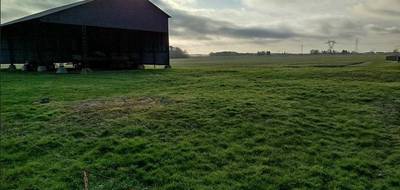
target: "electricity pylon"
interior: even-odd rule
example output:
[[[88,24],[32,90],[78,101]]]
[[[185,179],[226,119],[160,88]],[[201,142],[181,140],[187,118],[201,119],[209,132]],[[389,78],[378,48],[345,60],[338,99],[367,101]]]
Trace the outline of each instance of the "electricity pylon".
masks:
[[[329,40],[326,44],[328,44],[329,49],[328,50],[329,53],[334,53],[334,47],[337,43],[337,42],[333,40]]]
[[[356,38],[355,45],[355,52],[358,52],[359,50],[359,38]]]

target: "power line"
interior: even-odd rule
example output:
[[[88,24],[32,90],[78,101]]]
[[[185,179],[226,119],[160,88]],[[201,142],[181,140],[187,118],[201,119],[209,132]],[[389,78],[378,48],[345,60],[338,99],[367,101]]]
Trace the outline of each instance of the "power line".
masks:
[[[337,42],[333,40],[329,40],[326,44],[328,44],[329,49],[328,50],[329,53],[333,53],[334,51],[334,47],[337,43]]]

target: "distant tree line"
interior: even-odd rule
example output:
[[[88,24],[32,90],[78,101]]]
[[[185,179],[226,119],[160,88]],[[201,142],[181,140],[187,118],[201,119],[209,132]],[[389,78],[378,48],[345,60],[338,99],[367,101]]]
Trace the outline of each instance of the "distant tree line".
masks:
[[[326,50],[321,50],[314,49],[310,50],[310,52],[311,55],[342,55],[361,54],[381,54],[390,53],[388,52],[368,52],[362,53],[354,51],[345,50],[339,51],[334,50],[330,51]],[[211,56],[267,56],[274,55],[270,52],[272,51],[259,51],[256,53],[241,53],[233,51],[223,51],[219,52],[212,52],[208,55]],[[293,54],[283,53],[283,55],[300,55],[298,54]],[[399,53],[399,49],[395,49],[393,52],[395,53]]]
[[[208,55],[213,56],[237,56],[242,55],[244,54],[232,51],[223,51],[221,52],[212,52]]]
[[[182,49],[178,47],[176,47],[170,46],[170,58],[188,58],[190,57],[187,51]]]
[[[221,52],[212,52],[208,55],[211,56],[247,56],[245,55],[250,56],[248,55],[255,56],[253,55],[262,56],[266,56],[271,55],[271,52],[269,51],[259,51],[256,53],[241,53],[233,51],[223,51]]]
[[[358,54],[358,52],[352,51],[353,52],[346,50],[338,51],[332,50],[334,51],[326,51],[324,50],[322,51],[314,49],[310,51],[310,54],[314,55],[323,54],[340,54],[344,55],[349,54]]]
[[[271,52],[269,51],[261,51],[257,52],[258,57],[259,56],[262,56],[271,55]]]

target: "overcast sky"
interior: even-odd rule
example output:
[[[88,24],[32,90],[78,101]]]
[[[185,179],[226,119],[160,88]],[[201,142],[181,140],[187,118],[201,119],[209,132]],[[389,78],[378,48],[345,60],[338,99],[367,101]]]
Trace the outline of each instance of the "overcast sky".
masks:
[[[274,52],[300,52],[302,42],[304,46],[304,52],[313,49],[327,49],[326,41],[335,39],[338,43],[334,49],[340,50],[344,49],[355,50],[355,39],[359,38],[360,44],[358,48],[362,51],[392,51],[396,48],[400,48],[400,0],[151,0],[172,16],[170,23],[171,37],[171,45],[182,47],[192,53],[207,53],[214,51],[230,50],[244,52],[254,52],[258,50],[270,50]],[[78,1],[79,0],[1,0],[1,19],[2,23],[43,10]]]

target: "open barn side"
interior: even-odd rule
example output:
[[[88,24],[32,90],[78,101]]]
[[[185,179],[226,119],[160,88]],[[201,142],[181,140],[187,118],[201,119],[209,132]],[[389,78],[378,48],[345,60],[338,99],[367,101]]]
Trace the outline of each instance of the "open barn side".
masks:
[[[85,67],[96,69],[134,69],[141,65],[169,65],[169,52],[168,33],[158,32],[151,32],[135,30],[118,29],[86,26],[67,25],[61,24],[31,22],[12,26],[3,30],[1,47],[2,55],[1,63],[30,63],[34,66],[42,65],[45,66],[50,66],[54,63],[65,63],[70,62],[76,64],[85,64]]]
[[[106,70],[143,68],[144,65],[161,65],[170,68],[169,53],[169,28],[168,23],[169,15],[147,0],[87,0],[52,9],[9,22],[1,25],[0,64],[11,64],[22,63],[26,65],[26,70],[39,70],[44,67],[46,71],[54,69],[56,63],[71,63],[78,69],[86,68]]]

